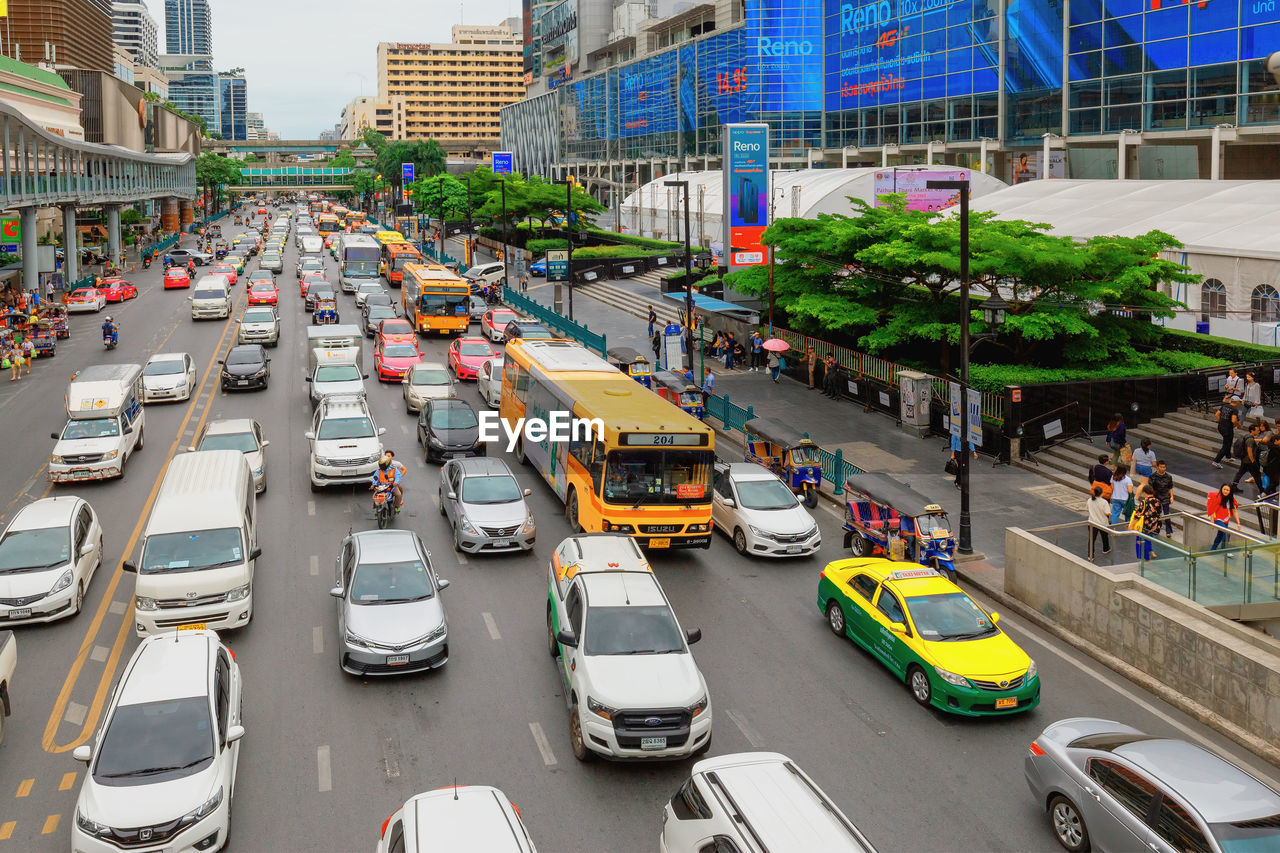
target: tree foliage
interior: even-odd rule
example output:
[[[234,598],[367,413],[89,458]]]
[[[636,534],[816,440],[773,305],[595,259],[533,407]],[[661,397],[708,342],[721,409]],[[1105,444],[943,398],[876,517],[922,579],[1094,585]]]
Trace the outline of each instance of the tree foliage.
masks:
[[[562,220],[566,207],[566,191],[563,184],[549,183],[535,175],[526,179],[519,175],[507,175],[500,179],[477,169],[475,174],[482,177],[473,180],[473,192],[487,182],[490,188],[483,195],[483,202],[478,211],[478,216],[500,220],[503,212],[503,185],[505,185],[505,210],[509,222],[529,221],[539,223],[543,230],[552,219]],[[568,199],[571,212],[579,217],[578,225],[586,227],[591,224],[593,215],[603,211],[604,207],[575,183]]]
[[[415,166],[415,179],[428,178],[446,171],[446,157],[443,148],[434,140],[417,140],[415,141],[396,141],[388,143],[377,154],[375,162],[378,173],[391,185],[398,188],[401,184],[402,171],[401,164],[411,161]]]
[[[240,169],[241,165],[238,161],[209,152],[204,152],[197,157],[196,166],[197,184],[204,189],[206,196],[220,201],[224,195],[226,186],[240,183],[241,179]]]
[[[365,127],[361,134],[361,139],[375,154],[379,154],[388,146],[388,140],[384,135],[372,128]]]

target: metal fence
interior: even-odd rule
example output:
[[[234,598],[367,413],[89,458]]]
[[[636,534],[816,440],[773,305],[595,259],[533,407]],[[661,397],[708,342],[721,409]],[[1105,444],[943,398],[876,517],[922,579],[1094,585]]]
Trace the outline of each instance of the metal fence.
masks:
[[[552,330],[559,333],[565,337],[577,341],[587,348],[596,352],[603,357],[607,350],[606,335],[591,332],[587,326],[570,320],[549,307],[535,301],[511,288],[503,288],[503,301],[513,309],[542,323]]]

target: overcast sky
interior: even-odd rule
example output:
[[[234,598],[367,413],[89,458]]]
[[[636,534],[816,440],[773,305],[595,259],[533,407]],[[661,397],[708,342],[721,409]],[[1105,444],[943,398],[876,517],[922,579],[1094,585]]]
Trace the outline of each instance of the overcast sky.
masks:
[[[286,139],[313,139],[340,120],[342,106],[360,94],[377,94],[376,47],[380,41],[423,42],[448,42],[454,24],[497,24],[522,12],[519,0],[345,0],[286,0],[212,0],[214,60],[217,70],[245,67],[249,111],[262,112],[266,126]],[[145,0],[158,25],[160,53],[165,53],[164,0]]]

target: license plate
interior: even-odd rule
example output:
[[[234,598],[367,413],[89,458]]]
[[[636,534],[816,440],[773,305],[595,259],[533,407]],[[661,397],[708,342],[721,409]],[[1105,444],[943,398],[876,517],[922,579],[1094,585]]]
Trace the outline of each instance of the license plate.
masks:
[[[1006,698],[998,698],[995,702],[995,708],[998,709],[1012,708],[1017,706],[1018,701],[1016,697],[1008,697]]]
[[[403,654],[401,655],[391,655],[387,657],[387,664],[393,666],[406,665],[409,661],[409,654]]]
[[[447,453],[446,457],[451,459],[456,458],[460,458],[466,455],[462,453]]]
[[[249,385],[249,380],[238,380],[236,385],[245,386]]]
[[[90,471],[86,470],[75,470],[71,472],[72,478],[77,479],[87,479],[90,475]]]
[[[654,548],[669,548],[671,543],[670,538],[651,538],[649,541],[649,547]]]
[[[803,551],[803,546],[791,546],[786,549],[786,553],[791,554],[797,554]]]
[[[20,619],[30,617],[32,614],[32,608],[20,608],[18,609],[12,609],[8,611],[8,618],[13,619]]]
[[[641,737],[641,750],[658,750],[667,748],[667,737]]]
[[[512,540],[508,539],[500,539],[494,541],[494,547],[503,548],[512,546]]]
[[[359,473],[356,468],[340,468],[339,471],[340,476],[346,476],[355,475]]]
[[[190,630],[206,630],[206,623],[190,623],[177,626],[177,631]]]

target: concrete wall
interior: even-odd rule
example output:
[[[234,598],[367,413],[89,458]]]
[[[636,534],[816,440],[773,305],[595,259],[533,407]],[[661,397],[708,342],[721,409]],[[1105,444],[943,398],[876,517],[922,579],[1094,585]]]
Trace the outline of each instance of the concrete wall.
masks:
[[[1280,641],[1219,616],[1132,573],[1113,573],[1017,528],[1008,528],[1006,535],[1005,591],[1047,618],[1203,707],[1212,717],[1201,720],[1212,725],[1216,715],[1264,744],[1280,745]]]

